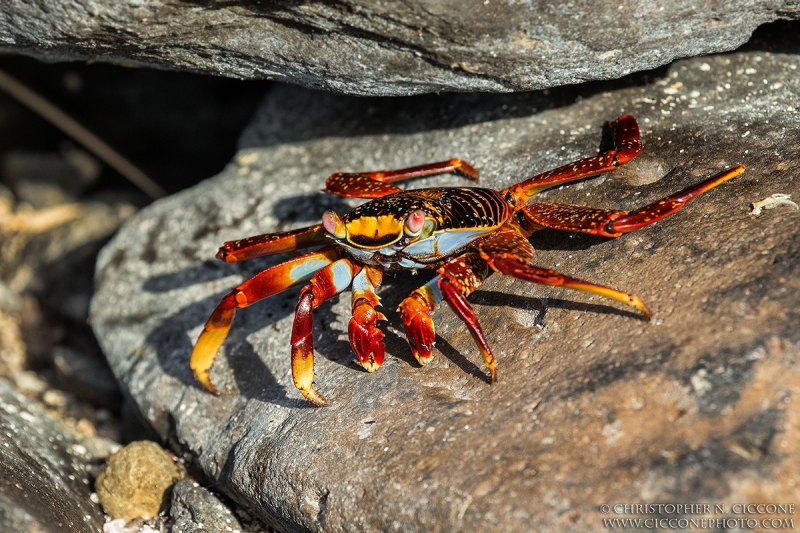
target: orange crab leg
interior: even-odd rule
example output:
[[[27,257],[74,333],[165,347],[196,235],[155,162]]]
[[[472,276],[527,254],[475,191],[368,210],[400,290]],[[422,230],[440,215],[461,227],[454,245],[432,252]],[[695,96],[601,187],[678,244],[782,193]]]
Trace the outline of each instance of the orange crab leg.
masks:
[[[297,306],[291,334],[291,362],[294,384],[304,397],[319,407],[328,403],[313,387],[314,377],[313,327],[312,311],[324,301],[347,289],[350,285],[354,277],[362,268],[348,259],[339,259],[318,271],[301,290]]]
[[[225,242],[216,255],[218,259],[231,263],[237,262],[249,259],[268,256],[303,248],[331,243],[321,223],[313,226],[285,232],[265,234],[238,240]]]
[[[417,166],[396,170],[387,170],[357,173],[333,173],[326,181],[324,192],[347,197],[362,198],[378,198],[403,190],[389,183],[391,182],[430,175],[454,172],[470,179],[478,180],[478,173],[471,165],[459,159],[451,159],[451,160]]]
[[[352,309],[353,315],[349,323],[348,334],[351,345],[360,363],[368,372],[375,372],[383,364],[385,353],[385,347],[383,342],[384,334],[376,325],[379,320],[387,320],[383,314],[374,309],[380,304],[380,300],[375,291],[382,281],[383,272],[378,268],[367,266],[354,277],[352,284]]]
[[[653,203],[645,207],[615,219],[608,224],[608,229],[612,232],[619,234],[630,232],[652,223],[665,217],[680,209],[690,201],[701,194],[721,184],[742,174],[746,169],[744,165],[737,165],[705,181]]]
[[[618,301],[637,308],[649,320],[651,315],[649,310],[638,296],[607,287],[572,278],[552,270],[534,266],[528,263],[535,257],[533,248],[524,236],[513,226],[504,226],[484,242],[477,244],[482,259],[494,270],[503,274],[545,285],[560,286],[595,294]]]
[[[520,207],[524,205],[534,196],[543,190],[555,185],[584,178],[611,171],[628,162],[638,155],[643,148],[637,121],[632,115],[621,115],[614,124],[614,140],[615,148],[597,156],[580,160],[532,177],[524,181],[506,189],[501,193],[514,205]]]
[[[634,307],[642,313],[648,321],[651,317],[651,312],[640,298],[636,295],[600,285],[570,277],[553,270],[539,267],[521,262],[515,259],[506,257],[497,259],[491,262],[490,266],[499,273],[540,284],[552,286],[560,286],[605,297]]]
[[[339,253],[336,247],[331,246],[290,260],[262,271],[238,286],[225,296],[209,318],[193,349],[190,361],[190,365],[199,381],[205,389],[217,395],[217,391],[210,378],[210,371],[218,351],[228,334],[237,308],[242,308],[280,292],[292,286],[310,280],[315,273],[338,259]]]
[[[604,210],[583,206],[549,203],[534,203],[527,206],[520,211],[526,226],[532,230],[544,227],[560,230],[586,233],[608,237],[616,237],[653,223],[677,211],[697,196],[743,173],[746,168],[742,165],[738,165],[709,179],[632,212],[617,210]]]

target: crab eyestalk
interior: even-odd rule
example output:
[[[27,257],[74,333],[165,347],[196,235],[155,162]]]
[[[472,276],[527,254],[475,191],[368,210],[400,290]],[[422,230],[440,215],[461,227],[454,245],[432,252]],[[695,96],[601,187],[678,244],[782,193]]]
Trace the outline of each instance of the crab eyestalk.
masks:
[[[322,224],[325,230],[334,237],[339,240],[344,239],[347,235],[346,227],[340,216],[334,210],[328,210],[323,213],[322,220]]]

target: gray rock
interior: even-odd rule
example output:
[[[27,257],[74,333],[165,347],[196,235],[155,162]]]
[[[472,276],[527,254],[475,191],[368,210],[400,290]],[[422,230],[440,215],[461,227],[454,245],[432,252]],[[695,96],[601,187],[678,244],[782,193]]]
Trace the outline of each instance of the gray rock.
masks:
[[[597,531],[605,519],[631,517],[598,510],[605,503],[800,501],[800,473],[798,419],[800,320],[796,309],[800,288],[800,212],[782,206],[752,218],[749,204],[775,193],[799,194],[799,56],[758,50],[679,61],[661,76],[546,94],[429,96],[387,100],[350,98],[277,86],[244,136],[236,161],[217,177],[147,207],[125,225],[99,256],[91,322],[115,373],[157,431],[204,472],[211,484],[280,530],[291,531]],[[749,167],[744,175],[712,191],[666,220],[615,240],[547,231],[533,235],[538,263],[581,278],[638,293],[655,313],[651,323],[609,301],[493,275],[470,299],[499,360],[500,383],[488,385],[481,359],[466,328],[445,305],[434,316],[438,334],[434,362],[420,369],[399,332],[398,302],[430,274],[387,276],[380,292],[387,316],[387,361],[375,375],[356,366],[346,335],[350,297],[347,293],[315,311],[316,386],[330,401],[329,408],[312,408],[294,389],[290,375],[289,339],[297,289],[241,310],[211,374],[222,394],[213,397],[198,386],[188,366],[191,348],[209,314],[231,287],[281,258],[228,265],[212,259],[222,241],[316,223],[324,209],[343,211],[352,203],[317,192],[333,171],[396,168],[459,156],[475,164],[486,186],[502,188],[537,173],[595,153],[608,142],[603,125],[623,112],[638,116],[646,148],[641,156],[617,172],[540,194],[544,200],[626,209],[644,205],[740,162]],[[417,180],[412,187],[464,184],[456,175]]]
[[[173,521],[171,533],[193,533],[199,531],[204,531],[208,533],[241,533],[242,529],[237,519],[225,505],[208,490],[189,480],[180,480],[173,488],[170,515]]]
[[[0,528],[4,531],[27,532],[96,532],[101,530],[104,522],[102,510],[90,501],[90,489],[86,469],[88,462],[85,452],[65,427],[51,418],[41,409],[31,404],[9,386],[4,380],[0,380],[0,507]]]
[[[53,350],[53,360],[60,387],[74,394],[79,398],[98,406],[102,406],[110,409],[117,408],[122,402],[118,385],[113,375],[103,361],[66,346],[56,346]]]
[[[559,3],[515,0],[506,2],[481,0],[380,2],[374,0],[235,2],[140,0],[136,2],[89,0],[33,3],[22,0],[7,0],[0,16],[0,49],[48,60],[83,59],[205,72],[243,78],[267,78],[357,95],[406,95],[437,91],[480,91],[503,92],[537,89],[592,80],[609,79],[666,64],[676,58],[729,50],[745,42],[758,25],[780,18],[798,18],[798,4],[779,0],[693,1],[686,0],[657,4],[646,1]]]

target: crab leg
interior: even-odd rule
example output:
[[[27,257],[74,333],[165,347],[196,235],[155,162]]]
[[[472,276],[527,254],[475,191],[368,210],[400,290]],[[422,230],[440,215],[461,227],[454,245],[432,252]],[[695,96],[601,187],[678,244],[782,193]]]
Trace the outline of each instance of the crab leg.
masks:
[[[340,172],[332,174],[326,181],[326,186],[323,192],[349,197],[360,198],[378,198],[403,190],[389,182],[431,175],[453,172],[473,180],[478,180],[478,173],[471,165],[459,159],[451,159],[451,160],[395,170],[385,170],[372,172],[352,173],[346,173]]]
[[[439,276],[433,279],[438,287],[438,292],[468,328],[486,363],[492,383],[497,382],[497,363],[475,315],[474,311],[466,298],[477,289],[489,273],[485,263],[476,252],[469,252],[456,258],[439,268]],[[424,318],[427,314],[415,300],[419,297],[425,298],[423,291],[429,284],[415,291],[401,305],[401,309],[407,301],[410,320],[406,325],[407,334],[411,348],[420,363],[425,364],[430,358],[430,348],[433,344],[433,323]],[[405,324],[407,311],[403,309],[403,321]],[[418,311],[416,317],[410,316],[412,311]],[[432,302],[427,300],[426,304],[433,308]],[[417,339],[424,341],[416,346]]]
[[[528,264],[533,258],[533,248],[524,236],[512,226],[503,227],[491,237],[478,245],[481,258],[487,263],[490,268],[500,273],[536,283],[553,286],[560,286],[602,296],[635,307],[649,320],[651,315],[649,310],[639,297],[634,294],[621,291],[570,277],[553,270],[543,268]]]
[[[301,290],[297,306],[291,334],[291,362],[294,384],[304,397],[318,406],[324,406],[328,402],[313,388],[314,376],[314,363],[312,322],[312,311],[326,300],[347,289],[355,276],[362,268],[348,259],[339,259],[318,271]]]
[[[616,237],[653,223],[679,210],[691,200],[714,187],[743,173],[746,167],[738,165],[702,182],[632,212],[617,210],[604,210],[583,206],[549,203],[534,203],[527,206],[520,211],[526,227],[533,231],[545,227],[560,230],[586,233],[608,237]]]
[[[254,258],[268,256],[303,248],[331,243],[321,223],[313,226],[298,229],[285,232],[265,234],[238,240],[225,242],[216,255],[217,259],[232,263]]]
[[[504,190],[502,194],[510,200],[515,206],[522,206],[534,196],[543,190],[555,185],[584,178],[611,171],[628,162],[638,155],[643,150],[637,121],[632,115],[621,115],[614,124],[614,140],[615,148],[597,156],[580,160],[532,177]]]
[[[651,312],[640,298],[636,295],[600,285],[570,277],[553,270],[547,269],[524,263],[512,258],[501,258],[492,262],[491,267],[499,273],[540,284],[554,286],[560,286],[605,297],[634,307],[642,313],[648,321],[651,317]]]
[[[378,320],[387,320],[383,314],[374,309],[380,304],[380,300],[375,291],[382,281],[383,272],[375,267],[367,266],[354,277],[352,284],[352,310],[353,316],[349,322],[348,333],[352,348],[356,354],[359,362],[368,372],[375,372],[384,362],[385,348],[383,341],[384,335],[382,331],[375,326]]]
[[[319,270],[339,259],[339,253],[336,247],[331,246],[290,260],[262,271],[238,286],[225,296],[209,318],[193,349],[190,364],[199,382],[211,393],[218,394],[210,378],[210,371],[218,351],[228,334],[237,308],[242,308],[280,292],[294,285],[308,281]]]

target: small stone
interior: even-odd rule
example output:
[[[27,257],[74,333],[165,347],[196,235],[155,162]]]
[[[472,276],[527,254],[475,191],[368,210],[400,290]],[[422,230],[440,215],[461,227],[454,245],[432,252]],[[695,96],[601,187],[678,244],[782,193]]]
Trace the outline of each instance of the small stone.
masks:
[[[157,515],[168,500],[170,489],[175,481],[181,477],[180,471],[164,450],[157,444],[151,441],[139,441],[130,444],[110,456],[107,465],[96,481],[96,491],[105,512],[113,518],[119,518],[129,521],[138,517],[149,519]]]
[[[191,533],[203,530],[209,533],[226,533],[241,532],[241,527],[237,519],[227,507],[215,496],[208,490],[189,480],[181,480],[174,485],[170,514],[173,521],[171,533]]]

